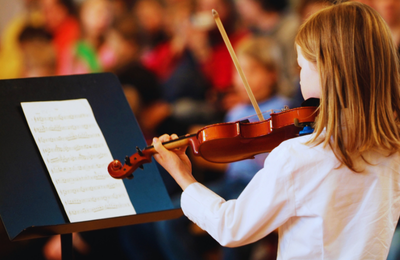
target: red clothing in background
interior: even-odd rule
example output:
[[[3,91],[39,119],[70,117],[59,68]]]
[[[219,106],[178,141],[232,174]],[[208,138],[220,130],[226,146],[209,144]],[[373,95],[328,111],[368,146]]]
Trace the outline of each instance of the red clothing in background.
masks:
[[[57,69],[56,71],[58,75],[64,74],[65,69],[64,67],[70,58],[67,57],[71,54],[71,49],[73,45],[78,39],[80,35],[80,29],[78,21],[72,17],[68,17],[53,33],[53,42],[56,50],[57,60]]]

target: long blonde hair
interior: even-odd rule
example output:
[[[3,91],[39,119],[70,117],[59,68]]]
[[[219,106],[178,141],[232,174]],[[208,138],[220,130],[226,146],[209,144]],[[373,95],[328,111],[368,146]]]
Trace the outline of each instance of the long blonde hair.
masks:
[[[389,28],[377,12],[368,6],[360,3],[351,1],[328,7],[311,16],[300,28],[295,41],[300,48],[304,57],[317,65],[322,91],[318,118],[315,125],[315,137],[308,143],[321,143],[325,146],[329,144],[338,159],[352,170],[356,171],[352,158],[356,156],[362,156],[363,152],[375,147],[380,147],[392,153],[400,150],[400,137],[399,118],[400,114],[399,73],[399,58]],[[327,133],[322,139],[318,138],[325,128]]]

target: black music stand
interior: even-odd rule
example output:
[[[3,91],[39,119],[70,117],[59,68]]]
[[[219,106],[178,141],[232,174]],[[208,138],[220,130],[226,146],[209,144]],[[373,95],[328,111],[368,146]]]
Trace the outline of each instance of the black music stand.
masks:
[[[123,180],[128,193],[137,214],[127,216],[74,223],[70,223],[49,175],[46,167],[30,131],[21,107],[20,102],[62,100],[85,98],[89,101],[98,124],[102,131],[113,157],[122,161],[126,155],[134,154],[136,146],[142,147],[146,146],[142,133],[132,112],[126,100],[118,79],[110,73],[4,80],[0,81],[0,194],[0,215],[10,241],[16,241],[37,238],[61,234],[62,240],[63,259],[72,258],[72,233],[116,227],[176,218],[182,215],[181,209],[174,208],[155,163],[146,164],[143,170],[136,170],[134,180]]]

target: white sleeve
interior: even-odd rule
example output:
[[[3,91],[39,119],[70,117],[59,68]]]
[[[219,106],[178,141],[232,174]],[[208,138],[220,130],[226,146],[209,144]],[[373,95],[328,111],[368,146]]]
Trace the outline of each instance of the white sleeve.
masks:
[[[187,187],[183,193],[181,199],[181,206],[183,211],[186,216],[200,227],[206,231],[223,246],[234,247],[251,243],[260,239],[273,231],[283,224],[291,217],[295,215],[295,201],[291,175],[293,170],[293,160],[289,160],[284,149],[275,149],[266,159],[263,169],[258,172],[239,197],[238,199],[226,201],[200,183],[194,183]]]

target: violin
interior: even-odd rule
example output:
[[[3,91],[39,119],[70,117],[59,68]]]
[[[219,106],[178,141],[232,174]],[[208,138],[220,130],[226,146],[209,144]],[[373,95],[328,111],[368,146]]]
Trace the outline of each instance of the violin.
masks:
[[[248,121],[239,121],[231,123],[220,123],[204,127],[194,134],[189,134],[162,144],[169,150],[189,146],[192,148],[194,155],[199,156],[210,162],[219,163],[228,163],[253,158],[257,154],[269,152],[285,140],[296,137],[300,134],[312,132],[311,125],[315,120],[319,100],[306,100],[301,108],[286,109],[278,113],[271,113],[270,118],[265,120],[260,110],[230,42],[224,29],[218,14],[213,8],[212,13],[236,68],[243,82],[248,95],[259,119],[258,122],[251,123]],[[148,146],[142,150],[136,147],[137,153],[125,157],[124,166],[119,160],[115,160],[108,165],[108,171],[111,176],[118,179],[129,178],[133,178],[133,173],[138,167],[143,168],[143,164],[151,162],[151,158],[156,152],[153,146]],[[304,130],[300,131],[300,127],[304,127],[307,131]]]
[[[169,150],[187,146],[191,146],[194,156],[200,156],[209,162],[220,163],[228,163],[248,159],[252,159],[257,154],[269,152],[285,140],[299,136],[303,127],[309,130],[317,115],[317,106],[306,106],[292,109],[286,109],[281,112],[275,113],[271,113],[268,119],[251,123],[247,121],[239,121],[228,123],[220,123],[207,126],[202,128],[196,133],[182,136],[177,139],[162,143]],[[151,158],[156,152],[153,146],[148,146],[141,150],[136,146],[137,152],[131,156],[125,157],[124,166],[119,160],[115,160],[108,165],[108,171],[111,176],[118,179],[129,178],[133,178],[133,172],[138,168],[143,168],[143,164],[152,162]]]

